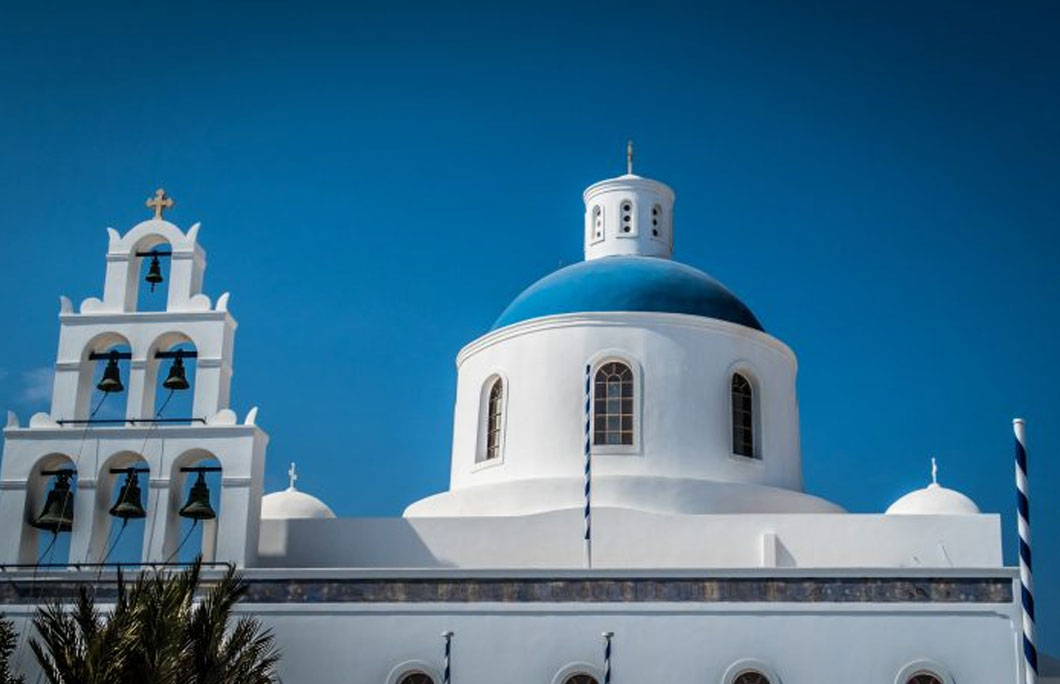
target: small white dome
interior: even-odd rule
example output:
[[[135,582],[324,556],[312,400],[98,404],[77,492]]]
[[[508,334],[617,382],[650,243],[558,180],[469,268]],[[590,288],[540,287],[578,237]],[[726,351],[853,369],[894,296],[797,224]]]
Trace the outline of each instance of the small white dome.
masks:
[[[957,491],[940,486],[936,483],[932,483],[925,488],[908,493],[893,503],[885,512],[889,515],[972,515],[981,513],[978,506],[967,496]]]
[[[300,519],[307,518],[316,519],[335,518],[334,514],[328,506],[318,498],[303,492],[299,491],[292,486],[285,490],[268,494],[263,497],[261,503],[261,519]]]

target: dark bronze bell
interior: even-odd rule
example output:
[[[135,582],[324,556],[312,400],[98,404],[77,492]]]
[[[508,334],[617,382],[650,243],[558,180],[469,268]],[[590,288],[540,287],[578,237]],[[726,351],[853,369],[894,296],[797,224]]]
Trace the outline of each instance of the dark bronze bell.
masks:
[[[199,471],[197,481],[192,485],[186,504],[178,511],[181,517],[198,520],[216,519],[216,514],[210,503],[210,494],[203,473]]]
[[[124,387],[120,378],[120,372],[118,364],[118,353],[112,350],[102,377],[96,388],[105,393],[113,393],[123,391]]]
[[[121,487],[115,504],[109,511],[110,515],[124,520],[146,518],[146,513],[142,505],[142,496],[138,481],[138,474],[134,472],[127,472],[125,481]]]
[[[164,279],[162,274],[158,257],[155,255],[150,263],[148,272],[145,277],[145,281],[151,285],[151,291],[153,292],[156,285],[162,283]]]
[[[74,496],[69,483],[70,473],[58,473],[56,477],[55,483],[48,495],[43,509],[40,515],[31,522],[32,527],[57,534],[59,532],[68,532],[72,529]]]
[[[178,350],[177,355],[174,359],[170,367],[169,374],[162,384],[165,389],[178,391],[187,390],[190,386],[186,378],[185,369],[183,364],[182,353]]]

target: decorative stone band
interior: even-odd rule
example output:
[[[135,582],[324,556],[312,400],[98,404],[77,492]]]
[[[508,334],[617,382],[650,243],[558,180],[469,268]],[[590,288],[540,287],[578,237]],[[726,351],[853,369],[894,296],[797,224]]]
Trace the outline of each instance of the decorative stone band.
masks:
[[[889,603],[1005,604],[1013,602],[1012,580],[994,577],[967,578],[784,578],[721,578],[543,579],[539,578],[411,579],[331,579],[249,580],[248,603],[267,604],[372,603],[658,603]],[[55,599],[72,600],[77,597],[78,582],[43,577],[22,579],[10,575],[0,586],[0,604],[27,604]],[[98,598],[105,599],[114,595],[113,580],[96,583]]]

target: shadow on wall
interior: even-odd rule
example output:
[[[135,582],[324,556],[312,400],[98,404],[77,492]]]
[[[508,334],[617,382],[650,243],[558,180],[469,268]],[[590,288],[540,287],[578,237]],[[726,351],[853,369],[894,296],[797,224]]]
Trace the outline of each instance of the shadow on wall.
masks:
[[[396,567],[445,568],[453,565],[436,558],[411,523],[404,518],[333,518],[329,519],[301,519],[277,520],[265,519],[261,521],[258,563],[259,567]]]

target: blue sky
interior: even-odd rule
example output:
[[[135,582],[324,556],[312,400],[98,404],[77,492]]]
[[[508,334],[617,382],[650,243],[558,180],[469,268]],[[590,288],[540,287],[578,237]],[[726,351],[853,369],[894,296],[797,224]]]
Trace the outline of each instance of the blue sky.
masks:
[[[1051,495],[1060,479],[1056,341],[1060,331],[1059,237],[1060,12],[1050,3],[741,3],[380,5],[139,3],[0,8],[0,313],[8,332],[0,338],[0,404],[26,418],[47,405],[48,369],[55,356],[59,294],[77,301],[101,292],[107,225],[124,231],[147,215],[142,202],[161,184],[177,199],[171,219],[185,227],[200,219],[209,262],[205,289],[213,296],[232,290],[231,308],[238,320],[233,402],[240,415],[255,404],[270,435],[268,487],[283,487],[288,461],[300,462],[302,487],[326,499],[341,515],[390,515],[447,484],[456,352],[482,333],[520,290],[557,267],[581,259],[582,188],[623,170],[624,140],[637,140],[638,171],[669,183],[677,192],[675,255],[725,281],[798,356],[805,487],[854,511],[880,511],[901,494],[928,482],[930,455],[939,457],[942,482],[968,493],[987,511],[1001,511],[1007,560],[1014,563],[1011,417],[1028,418],[1041,638],[1048,650],[1060,652],[1060,501]]]

